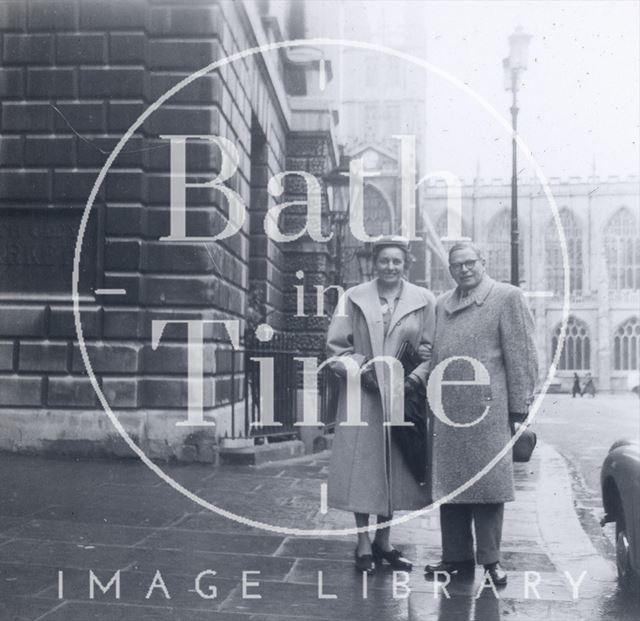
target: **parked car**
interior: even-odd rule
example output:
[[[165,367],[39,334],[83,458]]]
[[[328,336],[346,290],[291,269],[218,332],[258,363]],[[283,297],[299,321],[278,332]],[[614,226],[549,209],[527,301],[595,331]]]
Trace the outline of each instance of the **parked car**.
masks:
[[[601,522],[602,526],[609,522],[615,522],[616,531],[616,558],[619,582],[623,588],[631,588],[636,584],[640,575],[640,440],[626,439],[615,442],[611,447],[602,465],[601,474],[602,497],[605,515]]]

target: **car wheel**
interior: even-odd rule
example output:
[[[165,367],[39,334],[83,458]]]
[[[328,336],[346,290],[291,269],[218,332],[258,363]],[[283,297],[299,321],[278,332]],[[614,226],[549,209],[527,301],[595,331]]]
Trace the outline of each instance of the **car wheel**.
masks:
[[[631,554],[630,547],[626,531],[623,517],[619,517],[616,521],[616,560],[618,579],[620,586],[626,590],[633,588],[636,578],[634,571],[631,565]],[[619,508],[619,514],[623,510]]]

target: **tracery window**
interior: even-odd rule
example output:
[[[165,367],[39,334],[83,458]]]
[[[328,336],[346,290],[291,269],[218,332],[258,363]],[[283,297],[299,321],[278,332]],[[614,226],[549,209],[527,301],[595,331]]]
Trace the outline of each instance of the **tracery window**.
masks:
[[[588,326],[582,321],[573,316],[570,316],[567,323],[567,329],[562,352],[559,359],[557,368],[560,370],[577,371],[590,369],[591,344]],[[552,358],[554,358],[560,342],[561,328],[559,324],[554,331],[551,344],[551,352]]]
[[[640,232],[637,220],[628,208],[620,208],[612,217],[606,227],[604,237],[605,254],[609,281],[609,288],[614,291],[627,290],[640,290]]]
[[[571,211],[564,207],[560,212],[560,219],[566,240],[569,269],[569,277],[570,293],[579,294],[583,289],[583,248],[582,229]],[[564,275],[563,258],[559,233],[555,220],[551,220],[547,226],[545,234],[545,267],[547,288],[560,295],[564,290]]]
[[[638,370],[640,367],[640,322],[637,317],[631,317],[618,327],[614,336],[614,370]]]
[[[488,227],[488,235],[486,247],[487,273],[496,281],[511,282],[511,217],[509,209],[505,209],[494,216],[490,221]],[[520,281],[524,278],[524,241],[523,231],[519,230],[519,273]]]

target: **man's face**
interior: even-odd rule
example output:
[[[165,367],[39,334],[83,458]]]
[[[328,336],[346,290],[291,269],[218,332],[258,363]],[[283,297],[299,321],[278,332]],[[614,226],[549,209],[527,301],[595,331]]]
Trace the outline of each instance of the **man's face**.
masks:
[[[464,248],[453,252],[450,257],[449,262],[449,266],[450,272],[454,280],[461,290],[466,291],[472,289],[480,283],[485,272],[485,263],[484,259],[480,259],[476,253],[472,248]]]

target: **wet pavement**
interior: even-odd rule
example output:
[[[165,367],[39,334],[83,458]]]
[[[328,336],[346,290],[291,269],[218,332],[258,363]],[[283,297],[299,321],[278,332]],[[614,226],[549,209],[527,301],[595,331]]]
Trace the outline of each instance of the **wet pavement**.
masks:
[[[612,563],[599,555],[580,525],[573,506],[570,474],[562,457],[550,445],[540,445],[531,463],[516,465],[517,501],[506,506],[503,552],[504,566],[509,572],[509,585],[496,595],[489,587],[483,588],[480,570],[474,581],[447,586],[450,599],[422,576],[422,565],[439,558],[438,516],[430,513],[393,527],[392,542],[417,564],[411,576],[382,569],[365,583],[353,569],[354,536],[296,536],[251,527],[206,510],[170,487],[137,461],[101,462],[0,454],[0,621],[202,621],[272,621],[299,618],[369,620],[435,619],[450,621],[638,619],[640,605],[618,592]],[[338,511],[321,512],[320,491],[327,472],[328,452],[311,457],[259,467],[163,466],[163,470],[187,488],[224,509],[279,527],[302,529],[351,529],[352,515]],[[577,581],[585,571],[576,600],[567,575]],[[114,582],[105,594],[102,589],[119,569],[119,595]],[[91,591],[91,571],[98,580]]]
[[[609,524],[603,529],[598,525],[603,513],[600,484],[600,469],[611,445],[620,438],[640,438],[640,401],[637,395],[630,392],[625,394],[610,394],[600,393],[593,398],[587,396],[574,398],[564,394],[549,394],[545,399],[535,424],[539,436],[554,447],[566,460],[570,470],[576,507],[582,526],[590,535],[593,543],[600,553],[610,558],[615,559],[615,524]]]

